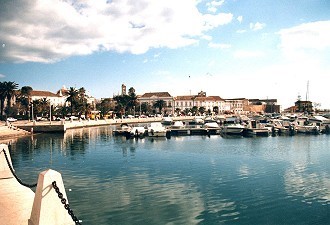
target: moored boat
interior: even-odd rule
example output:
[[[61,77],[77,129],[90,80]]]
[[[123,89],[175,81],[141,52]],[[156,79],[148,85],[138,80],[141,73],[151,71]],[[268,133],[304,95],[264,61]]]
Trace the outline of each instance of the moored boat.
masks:
[[[234,123],[235,124],[228,124],[224,126],[223,125],[222,132],[223,134],[234,135],[241,135],[245,127],[243,125]]]
[[[159,122],[153,122],[153,124],[152,122],[148,128],[148,136],[151,137],[166,137],[167,131],[167,129]]]

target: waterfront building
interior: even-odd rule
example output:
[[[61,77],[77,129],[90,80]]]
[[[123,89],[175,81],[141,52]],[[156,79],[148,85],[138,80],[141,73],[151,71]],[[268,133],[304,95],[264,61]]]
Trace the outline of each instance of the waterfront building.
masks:
[[[184,110],[193,108],[194,107],[201,108],[199,107],[204,107],[206,112],[208,111],[210,112],[223,113],[230,110],[230,105],[225,102],[225,100],[218,96],[206,96],[206,92],[201,91],[197,94],[199,95],[176,96],[174,99],[175,103],[175,109],[180,109],[180,111],[184,111]]]
[[[236,114],[241,114],[245,113],[244,108],[245,107],[248,105],[248,99],[244,98],[234,98],[232,99],[225,99],[225,101],[230,107],[230,112]]]
[[[66,97],[58,94],[53,93],[49,91],[46,91],[34,90],[32,91],[31,92],[31,100],[33,101],[37,100],[41,100],[45,99],[49,101],[50,105],[57,106],[61,106],[65,105]]]
[[[277,103],[277,99],[248,99],[248,105],[244,105],[243,110],[245,111],[257,113],[280,113],[280,107]]]
[[[303,101],[299,99],[297,99],[299,100],[295,102],[295,112],[309,112],[307,113],[313,112],[313,106],[311,101]]]
[[[164,114],[173,114],[174,112],[173,104],[174,102],[174,98],[167,92],[149,92],[151,93],[146,93],[142,95],[137,97],[137,100],[141,103],[139,104],[146,103],[149,105],[154,106],[155,103],[159,100],[163,100],[165,104],[165,106],[163,109]]]

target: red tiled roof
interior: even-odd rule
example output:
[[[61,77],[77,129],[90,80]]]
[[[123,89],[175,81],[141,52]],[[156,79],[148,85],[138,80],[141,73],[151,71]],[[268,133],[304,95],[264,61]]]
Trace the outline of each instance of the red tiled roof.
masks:
[[[57,97],[59,96],[53,93],[48,91],[38,91],[34,90],[32,91],[31,92],[31,96],[47,97]]]
[[[167,92],[149,92],[151,93],[146,93],[141,96],[141,98],[149,98],[153,96],[162,97],[173,97]]]
[[[193,100],[194,96],[190,95],[192,96],[176,96],[176,100],[182,101],[186,101]]]

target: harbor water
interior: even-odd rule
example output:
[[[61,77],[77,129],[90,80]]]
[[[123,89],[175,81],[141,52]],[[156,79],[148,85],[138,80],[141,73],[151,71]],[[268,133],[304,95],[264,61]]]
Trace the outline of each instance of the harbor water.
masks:
[[[330,135],[304,135],[248,138],[238,137],[221,137],[220,135],[161,138],[126,139],[120,136],[112,136],[111,127],[103,127],[69,130],[64,134],[42,134],[17,140],[11,144],[11,156],[16,173],[25,183],[35,183],[40,172],[49,168],[56,170],[62,174],[70,205],[77,217],[86,225],[116,224],[121,225],[193,224],[284,225],[330,224]]]

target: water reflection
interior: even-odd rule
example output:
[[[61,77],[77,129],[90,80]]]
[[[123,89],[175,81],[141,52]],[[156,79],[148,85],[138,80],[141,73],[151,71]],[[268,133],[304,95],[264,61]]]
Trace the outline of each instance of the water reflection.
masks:
[[[324,136],[300,137],[236,138],[223,138],[217,135],[209,137],[203,136],[171,137],[171,139],[159,138],[127,139],[119,136],[112,136],[111,127],[100,127],[73,130],[69,130],[64,134],[44,134],[21,139],[12,143],[12,157],[16,171],[22,177],[35,181],[35,175],[46,169],[51,168],[61,172],[66,188],[73,190],[67,192],[71,205],[84,224],[236,224],[252,224],[256,225],[271,224],[301,225],[306,224],[325,224],[329,219],[327,212],[330,200],[329,154],[328,147],[330,143]],[[316,219],[310,220],[311,215]]]
[[[284,176],[285,186],[287,192],[289,196],[302,197],[301,201],[311,205],[314,201],[324,204],[330,204],[330,178],[328,173],[323,172],[321,173],[310,170],[308,168],[305,164],[295,164],[289,168],[286,172]]]

